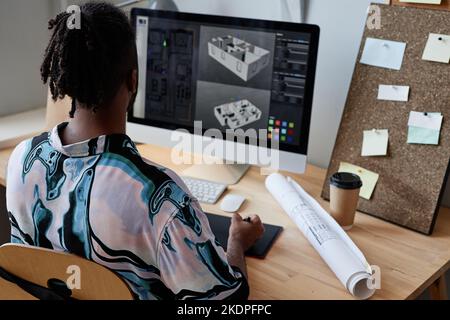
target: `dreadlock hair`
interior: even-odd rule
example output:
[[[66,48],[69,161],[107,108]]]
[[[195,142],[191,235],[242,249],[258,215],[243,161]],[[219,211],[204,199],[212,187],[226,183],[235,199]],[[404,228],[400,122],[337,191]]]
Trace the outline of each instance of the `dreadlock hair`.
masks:
[[[110,4],[90,2],[80,6],[81,29],[70,29],[66,23],[71,16],[70,13],[62,12],[49,21],[48,29],[53,31],[49,44],[45,51],[44,59],[41,68],[41,76],[45,85],[48,81],[53,100],[62,99],[67,95],[72,98],[72,108],[69,116],[73,118],[76,111],[77,104],[96,112],[98,108],[112,101],[121,85],[129,78],[133,70],[137,68],[137,56],[134,31],[127,17],[121,10]]]

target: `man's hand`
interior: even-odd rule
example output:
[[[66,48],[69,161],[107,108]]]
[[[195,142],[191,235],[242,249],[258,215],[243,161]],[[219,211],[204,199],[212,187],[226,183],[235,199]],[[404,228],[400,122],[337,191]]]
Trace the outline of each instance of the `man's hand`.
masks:
[[[238,246],[242,248],[243,252],[247,251],[257,240],[261,238],[264,232],[264,227],[258,215],[254,215],[250,216],[248,220],[243,220],[241,216],[237,213],[234,213],[231,220],[231,224],[229,234],[229,238],[228,242],[229,244],[233,243],[234,246]]]
[[[236,213],[232,216],[227,249],[227,254],[228,262],[233,266],[238,267],[246,278],[248,279],[245,261],[244,254],[257,240],[261,238],[264,232],[264,227],[260,219],[257,215],[250,216],[248,221],[243,220],[239,214]]]

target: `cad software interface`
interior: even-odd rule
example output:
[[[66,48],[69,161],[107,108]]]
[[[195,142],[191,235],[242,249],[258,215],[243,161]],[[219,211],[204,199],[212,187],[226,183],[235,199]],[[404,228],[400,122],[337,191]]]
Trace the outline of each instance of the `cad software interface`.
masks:
[[[145,84],[140,87],[143,103],[133,108],[133,117],[140,119],[146,119],[183,126],[193,126],[194,120],[201,121],[203,128],[214,128],[223,131],[230,129],[267,129],[267,140],[276,140],[284,144],[299,145],[302,138],[302,119],[305,110],[304,99],[311,35],[307,33],[273,31],[216,25],[208,25],[193,22],[143,16],[137,16],[136,21],[137,45],[140,58],[140,71],[145,70]]]

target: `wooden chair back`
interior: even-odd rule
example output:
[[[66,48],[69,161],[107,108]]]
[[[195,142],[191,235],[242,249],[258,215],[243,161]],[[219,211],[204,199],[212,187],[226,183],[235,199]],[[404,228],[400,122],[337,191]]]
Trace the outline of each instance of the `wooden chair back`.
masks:
[[[73,288],[71,297],[80,300],[132,300],[133,296],[128,286],[120,277],[110,270],[103,266],[96,263],[74,255],[42,248],[16,244],[6,244],[0,247],[0,267],[12,274],[25,280],[44,287],[48,287],[46,282],[50,279],[58,279],[64,281],[68,286]],[[0,278],[0,300],[20,300],[37,299],[13,283]],[[79,282],[74,281],[73,276],[79,276]],[[79,288],[72,287],[79,283]]]

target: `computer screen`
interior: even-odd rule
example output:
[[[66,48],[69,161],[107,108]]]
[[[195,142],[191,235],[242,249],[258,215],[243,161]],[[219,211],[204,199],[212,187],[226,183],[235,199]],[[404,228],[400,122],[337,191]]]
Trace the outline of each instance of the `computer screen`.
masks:
[[[310,25],[182,13],[136,9],[132,10],[132,22],[136,29],[137,45],[141,78],[146,83],[139,83],[139,98],[129,116],[129,121],[169,129],[184,128],[194,132],[194,121],[201,121],[202,129],[218,129],[223,132],[232,130],[240,134],[249,129],[264,129],[266,142],[277,141],[281,150],[290,151],[306,154],[308,141],[319,32],[319,27]]]

